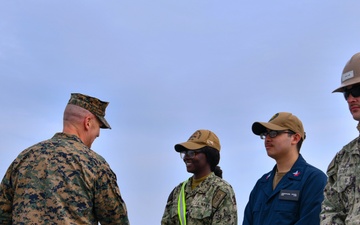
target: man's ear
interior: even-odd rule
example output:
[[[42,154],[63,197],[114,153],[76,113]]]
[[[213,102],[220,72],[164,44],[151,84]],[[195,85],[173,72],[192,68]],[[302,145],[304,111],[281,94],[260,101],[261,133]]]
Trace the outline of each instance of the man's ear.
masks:
[[[292,134],[293,140],[293,142],[294,140],[296,145],[301,139],[301,135],[297,133],[293,135]]]
[[[87,115],[84,119],[84,124],[85,130],[89,130],[90,128],[90,124],[91,118],[88,116]]]

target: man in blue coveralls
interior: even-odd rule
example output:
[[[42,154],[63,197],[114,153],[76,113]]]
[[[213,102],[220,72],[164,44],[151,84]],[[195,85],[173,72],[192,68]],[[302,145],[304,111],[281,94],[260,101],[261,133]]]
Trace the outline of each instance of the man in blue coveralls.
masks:
[[[321,204],[323,200],[323,192],[327,179],[326,175],[320,170],[311,165],[306,162],[300,153],[302,143],[306,137],[302,123],[297,117],[290,113],[286,112],[278,112],[267,122],[257,122],[253,123],[252,128],[253,133],[260,136],[264,141],[265,146],[268,156],[275,160],[276,164],[271,171],[263,175],[257,182],[251,193],[245,209],[244,216],[243,225],[307,225],[314,225],[320,223],[320,218]]]

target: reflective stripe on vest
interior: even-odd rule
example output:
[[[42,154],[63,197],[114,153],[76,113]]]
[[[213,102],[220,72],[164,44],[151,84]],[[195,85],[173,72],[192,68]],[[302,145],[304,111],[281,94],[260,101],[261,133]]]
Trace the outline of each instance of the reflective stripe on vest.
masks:
[[[186,225],[186,208],[185,193],[184,188],[185,190],[185,186],[188,181],[189,180],[187,180],[183,182],[180,192],[178,200],[178,212],[179,220],[181,225]]]

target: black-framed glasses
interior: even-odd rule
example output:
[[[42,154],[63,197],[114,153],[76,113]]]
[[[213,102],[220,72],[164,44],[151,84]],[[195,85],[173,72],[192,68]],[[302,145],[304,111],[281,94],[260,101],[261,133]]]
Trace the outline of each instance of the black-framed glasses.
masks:
[[[260,134],[260,138],[263,139],[267,138],[265,137],[268,136],[271,138],[274,138],[280,134],[285,133],[291,134],[295,134],[294,132],[290,131],[279,131],[271,130]]]
[[[204,151],[200,150],[192,151],[194,150],[190,150],[186,151],[182,151],[180,152],[180,156],[183,160],[185,156],[189,157],[190,158],[194,158],[197,154],[202,153],[204,153]]]
[[[345,91],[343,93],[346,100],[347,100],[350,94],[354,97],[360,97],[360,85],[356,85],[358,86],[353,86],[353,87],[349,89],[345,89]]]

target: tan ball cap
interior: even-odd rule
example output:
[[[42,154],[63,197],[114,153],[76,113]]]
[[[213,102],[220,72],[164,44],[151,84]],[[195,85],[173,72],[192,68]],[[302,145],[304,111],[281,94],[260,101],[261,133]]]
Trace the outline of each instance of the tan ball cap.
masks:
[[[300,134],[303,140],[306,138],[306,134],[305,134],[302,122],[294,115],[290,113],[286,112],[280,112],[273,115],[269,121],[270,122],[254,122],[252,126],[252,130],[254,134],[259,135],[265,132],[266,132],[267,129],[272,130],[279,131],[286,130],[290,130],[296,133]]]
[[[180,143],[175,145],[174,147],[177,152],[180,152],[186,150],[196,150],[204,147],[207,146],[214,148],[219,151],[221,150],[220,142],[218,138],[212,131],[208,130],[198,130],[193,134],[191,135],[187,142]]]

